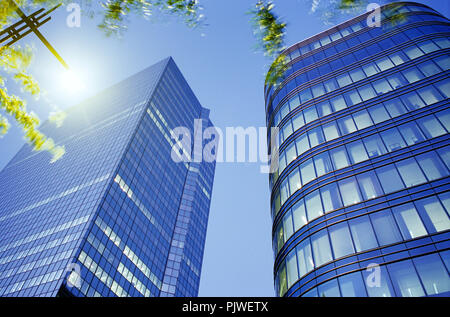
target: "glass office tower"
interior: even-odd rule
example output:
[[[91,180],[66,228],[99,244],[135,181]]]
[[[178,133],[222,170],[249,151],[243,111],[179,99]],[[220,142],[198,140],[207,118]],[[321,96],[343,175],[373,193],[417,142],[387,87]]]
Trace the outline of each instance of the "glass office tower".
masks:
[[[450,65],[450,21],[431,8],[415,3],[403,2],[396,5],[382,6],[382,27],[369,27],[367,23],[368,14],[364,14],[292,46],[284,51],[290,64],[280,85],[265,88],[267,125],[279,127],[279,172],[270,176],[273,233],[275,290],[278,296],[313,297],[357,296],[450,296],[450,218],[450,145],[449,141],[450,121],[449,97],[450,93],[449,69]]]
[[[66,154],[53,164],[47,152],[35,152],[26,144],[0,174],[0,296],[197,296],[201,269],[215,166],[214,162],[176,162],[171,159],[172,146],[178,141],[171,137],[171,129],[181,126],[194,133],[194,119],[200,119],[204,128],[211,127],[208,110],[202,107],[172,59],[168,58],[102,92],[67,111],[67,117],[61,128],[47,121],[40,129],[66,148]]]

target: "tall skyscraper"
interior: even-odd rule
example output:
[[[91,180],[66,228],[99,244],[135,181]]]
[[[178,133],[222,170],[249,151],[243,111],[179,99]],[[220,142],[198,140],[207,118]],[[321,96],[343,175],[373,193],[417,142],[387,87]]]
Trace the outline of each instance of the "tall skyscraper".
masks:
[[[53,164],[47,152],[35,152],[26,144],[0,174],[0,296],[197,296],[201,269],[215,167],[215,162],[177,162],[171,159],[172,148],[176,141],[170,131],[177,127],[185,127],[194,134],[194,120],[200,119],[204,128],[212,127],[208,110],[202,107],[172,59],[168,58],[117,84],[67,111],[67,117],[61,128],[48,121],[40,129],[66,148],[66,154]]]
[[[279,172],[270,176],[273,233],[275,290],[278,296],[313,297],[350,296],[450,296],[450,218],[450,147],[449,143],[450,117],[449,101],[450,89],[449,69],[450,65],[450,21],[434,10],[421,4],[403,2],[381,7],[382,25],[374,27],[369,12],[298,43],[284,50],[290,64],[280,85],[265,87],[267,126],[279,126]]]

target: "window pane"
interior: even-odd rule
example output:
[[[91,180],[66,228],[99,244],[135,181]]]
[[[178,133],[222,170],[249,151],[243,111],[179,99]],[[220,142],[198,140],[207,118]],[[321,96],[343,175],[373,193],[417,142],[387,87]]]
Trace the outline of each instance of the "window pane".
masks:
[[[307,239],[300,243],[300,244],[297,248],[298,265],[299,269],[299,276],[302,277],[312,270],[314,267],[314,262],[312,256],[311,247],[309,241],[309,239]]]
[[[363,129],[372,125],[373,125],[373,123],[367,111],[368,110],[363,110],[353,114],[353,116],[354,120],[358,129],[359,130]]]
[[[414,121],[409,123],[405,124],[398,127],[399,130],[404,139],[408,145],[413,145],[422,141],[425,140],[425,136],[422,133]]]
[[[368,108],[368,110],[375,124],[377,124],[379,123],[390,119],[389,115],[386,111],[382,104],[378,104],[380,105],[371,106],[373,107]]]
[[[323,130],[326,140],[329,141],[335,139],[339,137],[339,134],[336,123],[334,122],[330,122],[330,123],[323,125]]]
[[[425,294],[420,283],[419,279],[413,266],[411,260],[407,260],[387,265],[388,270],[391,277],[394,288],[397,296],[408,297],[415,297],[424,296]]]
[[[344,205],[345,206],[346,206],[358,203],[362,200],[361,197],[355,177],[350,177],[350,178],[339,181],[339,187],[342,197]]]
[[[432,76],[441,72],[440,68],[434,63],[432,61],[428,61],[418,65],[418,68],[424,73],[426,77],[428,77]]]
[[[359,252],[374,248],[378,246],[371,224],[369,220],[368,216],[362,216],[349,221],[349,224],[355,246],[357,252]]]
[[[325,88],[327,92],[330,92],[336,90],[338,88],[337,85],[337,84],[334,78],[331,79],[325,82],[324,83]]]
[[[377,282],[373,280],[374,272],[370,270],[363,271],[363,278],[366,284],[367,290],[369,297],[390,297],[395,296],[394,291],[387,273],[385,266],[378,267],[380,270],[380,283],[378,287]]]
[[[443,100],[443,99],[438,91],[432,86],[428,86],[418,90],[419,91],[417,91],[422,98],[425,102],[425,104],[430,105],[440,101]]]
[[[376,95],[374,90],[371,85],[368,85],[358,88],[358,92],[360,93],[361,98],[365,101],[375,97]]]
[[[424,223],[429,233],[432,233],[444,231],[450,229],[450,221],[448,216],[446,212],[436,197],[431,197],[414,202]]]
[[[304,103],[310,100],[311,98],[312,100],[312,95],[310,89],[308,88],[304,90],[299,93],[300,99],[302,104],[303,103]]]
[[[366,77],[362,70],[358,68],[359,69],[357,69],[350,71],[350,77],[352,78],[353,82],[355,82],[363,79],[366,78]]]
[[[411,92],[411,93],[401,96],[403,102],[406,106],[408,110],[413,111],[413,110],[421,108],[425,106],[425,104],[419,96],[415,92]]]
[[[327,102],[322,102],[316,106],[317,108],[319,117],[322,117],[328,115],[332,113],[332,110],[330,104]]]
[[[283,128],[283,136],[284,140],[288,138],[293,132],[292,127],[290,122],[291,121],[287,122],[285,126]]]
[[[281,106],[281,111],[280,109],[281,117],[282,118],[283,118],[288,114],[290,110],[289,109],[289,104],[286,102],[285,104]]]
[[[361,102],[362,101],[357,91],[355,90],[353,90],[345,94],[345,99],[348,106],[352,106]]]
[[[324,153],[319,154],[314,157],[314,162],[317,174],[317,178],[318,177],[332,171],[332,166],[330,158],[328,152],[324,152]]]
[[[329,241],[328,235],[326,230],[322,230],[311,237],[312,249],[314,256],[314,261],[317,267],[328,262],[332,260],[332,256]]]
[[[397,89],[403,86],[408,84],[408,83],[401,73],[397,73],[391,75],[387,78],[391,86],[395,89]]]
[[[296,143],[297,147],[298,155],[300,155],[310,149],[309,144],[308,138],[306,134],[304,134],[298,138]]]
[[[395,164],[397,167],[402,178],[404,182],[407,187],[411,187],[420,184],[425,183],[426,179],[417,163],[413,157],[409,159],[403,160]]]
[[[287,164],[288,164],[297,158],[296,148],[295,147],[295,143],[292,143],[286,150],[286,156]]]
[[[367,76],[371,76],[377,73],[378,73],[378,67],[374,64],[363,65],[363,69]]]
[[[414,45],[410,47],[405,49],[404,51],[406,54],[410,59],[414,59],[419,57],[423,55],[424,53],[416,46]]]
[[[316,178],[313,162],[312,158],[311,160],[310,158],[309,160],[303,163],[302,163],[300,168],[301,174],[302,184],[304,185]]]
[[[403,182],[402,182],[398,173],[394,166],[390,165],[382,167],[376,169],[376,173],[383,189],[386,194],[400,190],[404,188]]]
[[[340,297],[340,293],[338,284],[336,278],[332,280],[318,286],[318,289],[319,297]]]
[[[305,120],[305,123],[308,123],[312,121],[317,119],[318,117],[315,107],[311,107],[303,111]]]
[[[357,175],[357,179],[362,193],[363,199],[366,200],[372,199],[379,196],[383,194],[382,190],[375,173],[372,171]]]
[[[413,83],[420,80],[424,78],[423,74],[416,68],[412,68],[410,69],[409,69],[402,71],[403,76],[406,78],[409,83]]]
[[[316,127],[308,132],[309,140],[310,140],[310,144],[312,148],[320,144],[325,142],[325,139],[322,132],[322,128],[320,127]]]
[[[296,254],[295,252],[291,252],[287,255],[286,260],[287,276],[288,284],[288,288],[289,288],[297,281],[298,277],[297,264],[297,259]]]
[[[415,238],[428,234],[413,204],[409,203],[404,205],[392,208],[393,213],[401,232],[404,239],[406,240]]]
[[[319,193],[318,189],[305,197],[305,201],[308,219],[310,221],[322,215],[323,211]]]
[[[284,241],[287,241],[292,235],[294,231],[293,230],[293,225],[292,216],[290,212],[287,212],[283,218],[284,239]]]
[[[290,190],[291,194],[292,194],[296,191],[301,188],[301,184],[299,171],[300,170],[296,169],[290,174],[289,178],[289,182]]]
[[[445,80],[447,81],[442,81],[436,84],[435,85],[439,90],[446,98],[450,98],[450,80]]]
[[[386,145],[389,152],[391,152],[402,148],[406,146],[406,145],[397,129],[396,128],[392,128],[392,129],[387,130],[380,133],[381,136],[383,140]]]
[[[293,127],[294,131],[295,131],[302,127],[305,123],[304,124],[303,114],[304,113],[300,112],[292,119]]]
[[[292,212],[294,224],[294,230],[296,231],[302,227],[307,224],[307,221],[305,208],[303,199],[299,201],[292,207]]]
[[[374,82],[373,81],[373,85],[377,94],[379,95],[390,92],[392,89],[390,85],[387,80],[383,78],[384,79],[380,79]]]
[[[277,231],[277,250],[280,251],[284,244],[284,232],[282,224],[280,222],[280,224]]]
[[[427,295],[434,295],[444,293],[450,291],[450,286],[449,275],[440,258],[438,254],[433,254],[425,256],[414,258],[413,260],[426,291]]]
[[[286,269],[286,267],[285,266],[284,263],[279,271],[279,295],[282,296],[286,293],[287,289]]]
[[[365,145],[368,153],[368,155],[370,158],[385,154],[387,151],[379,135],[375,134],[374,135],[367,137],[363,139]]]
[[[382,71],[383,71],[390,68],[394,67],[394,65],[390,60],[388,57],[384,57],[376,61],[376,63],[381,70]]]
[[[378,241],[381,245],[385,245],[401,241],[402,239],[399,231],[395,221],[389,209],[370,214],[370,218],[372,222]]]
[[[326,93],[325,92],[323,85],[321,83],[319,84],[318,84],[313,87],[312,86],[312,91],[314,98],[318,97]]]
[[[347,116],[338,120],[338,124],[341,132],[342,132],[343,135],[351,133],[357,131],[356,126],[351,116]]]
[[[297,95],[295,96],[289,100],[290,109],[293,110],[299,106],[300,104],[300,100],[298,96]]]
[[[329,228],[331,242],[334,252],[335,258],[339,258],[344,256],[350,254],[354,253],[353,243],[352,242],[348,226],[346,222],[341,222],[340,224],[334,225]]]
[[[346,73],[344,73],[336,78],[338,83],[340,87],[343,87],[348,85],[352,83],[350,76]]]
[[[337,186],[335,183],[333,183],[328,185],[321,188],[320,190],[323,204],[325,213],[335,210],[342,207],[342,203]]]
[[[447,146],[447,147],[442,148],[437,151],[443,161],[446,165],[449,170],[450,168],[450,147]]]
[[[343,298],[344,297],[366,297],[367,295],[365,287],[362,279],[361,272],[356,272],[349,274],[347,274],[338,278]]]
[[[385,102],[384,105],[387,110],[391,116],[393,118],[401,115],[407,112],[407,111],[400,99],[392,99],[392,100]]]
[[[450,109],[446,109],[446,110],[441,111],[435,114],[438,119],[444,126],[449,132],[450,130]]]
[[[362,141],[356,141],[351,143],[350,143],[346,146],[352,163],[355,164],[359,163],[368,159],[368,156],[365,149],[363,144]]]
[[[434,152],[430,152],[415,157],[427,177],[431,181],[443,177],[447,176],[449,174],[445,166]]]
[[[446,132],[442,125],[439,122],[433,115],[429,115],[429,116],[422,118],[418,120],[417,121],[420,127],[428,139],[432,138],[445,134]]]
[[[330,100],[331,103],[333,107],[335,113],[336,112],[340,110],[345,109],[347,107],[345,103],[344,99],[341,95]]]
[[[344,147],[340,147],[330,151],[331,156],[335,169],[338,169],[343,168],[349,166],[349,161],[345,150]]]

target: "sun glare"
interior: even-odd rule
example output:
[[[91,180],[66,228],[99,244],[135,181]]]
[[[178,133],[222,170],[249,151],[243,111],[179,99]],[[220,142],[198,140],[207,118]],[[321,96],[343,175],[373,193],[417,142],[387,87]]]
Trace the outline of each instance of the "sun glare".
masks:
[[[62,73],[61,80],[60,84],[62,85],[62,89],[66,92],[72,94],[81,92],[85,87],[85,85],[80,75],[72,70],[67,70]]]

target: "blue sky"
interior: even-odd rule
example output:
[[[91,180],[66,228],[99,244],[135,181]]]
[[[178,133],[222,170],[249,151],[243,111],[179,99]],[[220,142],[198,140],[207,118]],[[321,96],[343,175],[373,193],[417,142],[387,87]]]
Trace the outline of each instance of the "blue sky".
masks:
[[[257,0],[202,0],[207,25],[200,29],[189,29],[176,19],[152,21],[132,17],[130,26],[123,39],[107,38],[97,29],[95,21],[82,17],[80,28],[67,28],[65,21],[68,14],[63,7],[59,8],[49,23],[40,29],[70,66],[79,73],[86,86],[82,92],[75,94],[68,93],[60,84],[61,64],[31,35],[21,43],[34,43],[36,49],[35,60],[30,70],[47,93],[45,98],[38,100],[29,100],[28,109],[35,111],[44,120],[56,105],[62,109],[73,105],[93,94],[143,69],[168,56],[172,56],[204,107],[210,108],[213,123],[224,130],[226,126],[263,127],[265,123],[263,88],[264,74],[269,61],[259,52],[255,51],[255,44],[248,12]],[[271,243],[271,220],[269,210],[269,193],[268,176],[259,172],[260,163],[218,163],[216,171],[199,296],[274,296],[272,271],[273,257]],[[274,0],[279,15],[288,23],[286,44],[290,45],[329,28],[317,15],[309,14],[312,0]],[[4,167],[24,143],[22,132],[14,125],[7,135],[0,139],[0,169]],[[417,1],[431,6],[449,17],[450,0],[423,0]],[[10,91],[15,93],[15,87],[11,82]],[[338,18],[344,22],[349,16]]]

